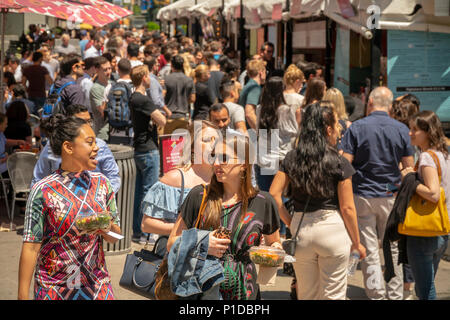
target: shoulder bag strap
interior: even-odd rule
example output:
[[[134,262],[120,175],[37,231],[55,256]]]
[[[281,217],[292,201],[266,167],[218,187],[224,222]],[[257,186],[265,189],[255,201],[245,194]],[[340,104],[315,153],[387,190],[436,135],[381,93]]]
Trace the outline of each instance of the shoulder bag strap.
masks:
[[[303,213],[298,226],[297,230],[295,234],[294,241],[297,237],[302,223],[304,217],[306,213],[306,210],[308,206],[311,196],[308,196],[306,204],[304,208]]]
[[[439,159],[434,151],[428,150],[427,152],[433,159],[437,167],[438,174],[439,178],[439,182],[441,185],[442,175],[441,168]]]
[[[74,81],[70,81],[66,83],[62,86],[55,92],[59,95],[60,95],[60,94],[64,88],[66,88],[68,86],[77,83]]]
[[[180,198],[178,204],[177,212],[178,214],[180,210],[183,203],[184,191],[185,187],[185,183],[183,171],[180,169],[177,170],[180,172],[182,181],[181,187]]]
[[[206,207],[207,201],[206,202],[207,194],[207,189],[205,185],[203,185],[203,191],[204,191],[201,204],[197,218],[196,222],[194,226],[195,228],[199,228],[200,227],[200,223],[202,219],[203,213]]]

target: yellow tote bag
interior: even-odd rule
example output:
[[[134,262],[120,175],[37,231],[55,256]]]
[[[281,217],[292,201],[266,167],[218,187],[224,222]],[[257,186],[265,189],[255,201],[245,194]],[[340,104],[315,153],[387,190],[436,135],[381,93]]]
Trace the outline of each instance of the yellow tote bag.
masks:
[[[432,237],[450,234],[450,225],[444,189],[441,186],[440,191],[440,197],[438,203],[433,203],[423,198],[416,193],[412,196],[407,209],[404,222],[398,224],[398,232],[403,235],[423,237]],[[441,169],[439,160],[434,152],[428,150],[428,152],[432,157],[438,169],[439,181],[441,183]]]

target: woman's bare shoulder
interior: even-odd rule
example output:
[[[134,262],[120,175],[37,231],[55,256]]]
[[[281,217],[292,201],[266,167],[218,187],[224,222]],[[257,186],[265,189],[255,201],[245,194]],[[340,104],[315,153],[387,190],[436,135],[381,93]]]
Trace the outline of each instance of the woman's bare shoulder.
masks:
[[[160,178],[160,182],[170,186],[180,188],[182,179],[181,176],[179,169],[172,169],[167,172]]]

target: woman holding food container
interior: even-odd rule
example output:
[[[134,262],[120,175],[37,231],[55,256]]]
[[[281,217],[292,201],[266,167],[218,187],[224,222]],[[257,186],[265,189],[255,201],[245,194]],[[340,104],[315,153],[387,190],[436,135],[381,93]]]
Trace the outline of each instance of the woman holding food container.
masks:
[[[214,172],[210,184],[204,188],[202,185],[192,188],[184,202],[169,238],[168,245],[169,250],[185,230],[193,228],[196,224],[204,193],[206,191],[205,206],[199,221],[199,229],[214,231],[220,229],[226,228],[230,233],[222,231],[220,236],[212,231],[209,236],[208,254],[219,258],[223,266],[225,281],[220,284],[220,292],[224,300],[253,300],[259,297],[259,289],[255,264],[249,258],[249,248],[259,245],[264,234],[265,245],[277,248],[281,248],[279,232],[279,218],[276,205],[269,193],[260,191],[253,187],[251,181],[251,164],[248,137],[238,134],[227,134],[223,141],[218,142],[214,151]]]
[[[51,148],[55,155],[61,156],[61,166],[56,172],[36,183],[32,188],[26,207],[23,241],[19,270],[19,280],[18,299],[29,299],[30,284],[35,270],[34,283],[34,300],[75,300],[79,299],[106,300],[114,299],[110,277],[106,266],[103,248],[103,240],[112,243],[116,242],[121,232],[119,225],[119,218],[116,208],[115,196],[109,180],[100,173],[89,171],[95,169],[97,164],[96,156],[99,149],[96,144],[95,135],[89,123],[82,119],[56,114],[40,125],[49,135]]]

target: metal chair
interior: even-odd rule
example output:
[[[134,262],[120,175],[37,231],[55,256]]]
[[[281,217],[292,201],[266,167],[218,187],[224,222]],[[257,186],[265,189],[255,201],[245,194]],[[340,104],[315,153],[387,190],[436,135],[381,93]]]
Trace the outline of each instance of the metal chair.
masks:
[[[8,171],[10,178],[11,184],[13,188],[13,195],[10,218],[10,230],[13,231],[13,224],[15,205],[16,200],[22,200],[26,201],[28,197],[29,192],[31,191],[30,186],[33,177],[33,173],[34,167],[38,159],[36,154],[29,152],[16,152],[8,157],[7,163]],[[25,197],[15,197],[19,193],[25,193]]]

